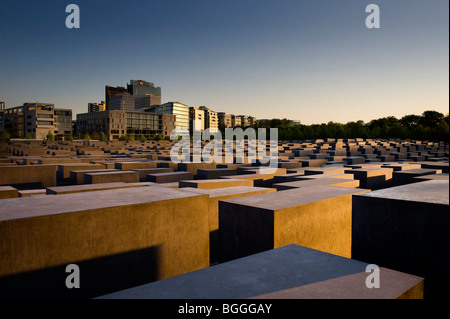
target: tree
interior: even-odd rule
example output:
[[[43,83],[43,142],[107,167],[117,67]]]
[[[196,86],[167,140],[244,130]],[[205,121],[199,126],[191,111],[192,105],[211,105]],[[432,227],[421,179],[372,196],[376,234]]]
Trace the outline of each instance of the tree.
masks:
[[[141,135],[140,137],[140,141],[143,142],[147,141],[147,137],[146,139],[145,135]]]
[[[48,131],[48,133],[46,139],[49,141],[53,141],[55,140],[54,135],[50,132],[52,131]]]
[[[0,136],[0,141],[8,141],[11,137],[12,136],[8,133],[10,132],[4,131]]]
[[[428,127],[431,128],[437,126],[440,122],[444,120],[444,116],[442,113],[435,111],[427,111],[423,112],[420,122],[424,127]]]
[[[163,139],[162,135],[159,133],[154,137],[154,140],[159,141]]]
[[[32,139],[33,138],[31,134],[28,132],[27,132],[24,137],[26,139]]]
[[[102,141],[107,141],[108,139],[103,131],[100,133],[99,140]]]
[[[402,125],[407,128],[410,129],[419,125],[421,120],[421,116],[415,115],[411,114],[413,115],[407,115],[403,116],[400,120],[401,125]]]
[[[68,141],[73,141],[74,139],[72,133],[73,132],[69,132],[65,137],[65,140]]]
[[[85,140],[89,140],[87,141],[91,140],[91,135],[90,137],[89,133],[86,133],[83,138]]]

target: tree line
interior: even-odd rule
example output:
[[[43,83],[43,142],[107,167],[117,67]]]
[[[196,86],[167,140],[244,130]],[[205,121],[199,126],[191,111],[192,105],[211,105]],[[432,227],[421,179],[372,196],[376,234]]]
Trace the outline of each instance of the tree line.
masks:
[[[393,138],[437,141],[449,141],[449,114],[445,115],[436,111],[428,110],[419,115],[406,115],[399,119],[393,116],[390,116],[372,120],[367,123],[361,120],[356,122],[352,121],[345,124],[333,122],[320,124],[304,125],[302,124],[292,125],[292,121],[285,119],[274,119],[258,123],[252,127],[256,128],[278,128],[278,140],[301,140],[327,138],[362,138],[385,139]]]

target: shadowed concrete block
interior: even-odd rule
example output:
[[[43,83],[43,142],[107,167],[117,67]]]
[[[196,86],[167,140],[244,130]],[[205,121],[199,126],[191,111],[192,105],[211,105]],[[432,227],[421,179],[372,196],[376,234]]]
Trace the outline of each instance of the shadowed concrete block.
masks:
[[[360,180],[360,187],[367,189],[375,190],[392,186],[392,180],[393,168],[388,168],[368,167],[366,168],[352,169],[344,171],[347,174],[353,174],[355,179]]]
[[[420,168],[418,169],[413,169],[402,171],[397,171],[393,173],[393,184],[394,186],[398,186],[412,183],[417,182],[421,181],[414,178],[416,177],[429,175],[440,174],[443,172],[441,170],[433,169],[428,169]]]
[[[114,182],[118,182],[135,183],[139,182],[139,173],[132,171],[114,171],[112,172],[103,172],[87,173],[84,175],[85,179],[85,184],[109,183]]]
[[[198,169],[197,172],[197,177],[200,179],[216,179],[220,177],[221,176],[225,176],[234,175],[237,173],[237,169],[233,168],[216,168],[214,169]]]
[[[365,163],[366,159],[364,157],[358,156],[349,156],[343,159],[343,161],[344,161],[348,164],[346,165],[357,164],[361,164]]]
[[[448,160],[445,164],[445,162],[422,162],[420,163],[422,168],[433,169],[438,169],[442,170],[443,173],[449,173],[449,165]]]
[[[131,171],[134,171],[138,173],[139,175],[139,181],[142,182],[147,181],[147,176],[148,174],[163,173],[172,172],[174,171],[173,168],[143,168],[141,169],[131,169]]]
[[[209,194],[209,215],[210,237],[210,260],[211,264],[215,263],[219,261],[219,231],[218,233],[219,225],[219,200],[222,200],[240,197],[260,194],[276,192],[276,190],[272,188],[268,188],[247,186],[237,186],[233,187],[219,188],[214,189],[188,188],[182,188],[181,190],[189,191],[202,194]]]
[[[156,183],[170,183],[177,182],[183,180],[189,180],[193,179],[193,173],[191,172],[183,171],[180,171],[176,172],[160,173],[152,174],[148,174],[147,177],[147,181],[153,182]]]
[[[183,180],[179,181],[179,188],[190,187],[190,188],[209,189],[223,188],[239,186],[248,186],[253,187],[253,181],[245,179],[211,179],[209,180],[189,180],[187,181]]]
[[[280,248],[270,250],[189,273],[98,297],[102,299],[240,299],[253,298],[276,299],[414,299],[421,299],[423,295],[423,278],[384,268],[380,268],[380,277],[384,279],[378,289],[368,289],[365,283],[368,275],[366,269],[369,264],[296,245],[288,245]]]
[[[0,199],[13,198],[17,198],[18,196],[18,191],[16,188],[9,186],[0,186]]]
[[[148,186],[147,184],[143,183],[134,183],[116,182],[111,183],[100,183],[92,184],[76,185],[62,186],[50,187],[46,189],[46,195],[58,195],[74,193],[88,192],[95,191],[104,190],[133,187]]]
[[[56,165],[48,165],[44,164],[42,165],[22,165],[4,166],[0,166],[0,185],[9,185],[28,184],[32,184],[34,183],[39,184],[43,187],[47,187],[56,186],[57,179],[56,178]]]
[[[428,181],[390,188],[353,196],[352,258],[377,264],[377,265],[408,273],[425,278],[425,297],[442,297],[441,293],[447,289],[449,282],[450,257],[449,214],[449,182],[445,180],[432,180]]]
[[[191,172],[195,177],[197,174],[197,170],[200,169],[215,169],[217,164],[213,162],[211,163],[207,163],[201,162],[203,163],[178,163],[178,171],[182,171]]]
[[[292,189],[281,192],[270,193],[220,201],[219,208],[220,260],[226,261],[246,256],[255,253],[293,243],[343,256],[350,257],[351,247],[351,196],[368,190],[318,185],[314,187]]]
[[[67,163],[65,164],[59,164],[57,167],[57,180],[60,181],[64,181],[70,179],[70,172],[72,171],[87,170],[97,170],[106,169],[106,166],[101,164],[79,163]]]
[[[209,266],[209,249],[208,196],[201,194],[160,187],[137,187],[132,188],[52,196],[41,196],[2,200],[2,208],[0,215],[0,296],[12,298],[89,298],[192,271]],[[65,267],[73,263],[79,266],[81,274],[81,285],[79,289],[67,289],[65,285],[66,276]]]
[[[96,169],[92,170],[86,170],[74,171],[70,171],[70,183],[74,185],[80,185],[84,184],[85,180],[85,177],[84,177],[86,173],[92,173],[109,172],[120,171],[117,169]]]

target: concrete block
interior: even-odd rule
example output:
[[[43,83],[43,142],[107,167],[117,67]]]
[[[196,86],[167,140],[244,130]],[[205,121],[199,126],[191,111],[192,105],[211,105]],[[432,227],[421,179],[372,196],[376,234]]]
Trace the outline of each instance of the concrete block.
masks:
[[[385,188],[392,186],[392,180],[393,168],[388,168],[368,167],[364,168],[345,170],[345,174],[353,174],[355,179],[360,180],[360,187],[362,188],[374,190]]]
[[[139,182],[139,173],[132,171],[115,171],[111,172],[103,172],[87,173],[84,175],[85,179],[85,184],[109,183],[116,182],[136,183]]]
[[[117,169],[95,169],[93,170],[84,170],[74,171],[70,171],[70,184],[75,185],[80,185],[84,184],[85,180],[85,174],[88,173],[93,173],[108,172],[121,171]]]
[[[422,182],[411,184],[355,195],[353,199],[352,238],[352,258],[377,264],[382,267],[386,267],[425,278],[425,285],[424,298],[443,297],[442,293],[446,291],[449,284],[450,255],[449,206],[449,180],[430,180]]]
[[[177,171],[179,172],[158,173],[152,174],[148,174],[147,177],[147,181],[153,182],[156,183],[167,183],[178,182],[182,180],[192,180],[193,178],[193,174],[192,172],[182,171]]]
[[[246,186],[235,186],[231,187],[210,189],[195,188],[182,188],[179,190],[189,191],[201,194],[207,194],[209,197],[209,212],[210,246],[210,263],[213,264],[219,262],[219,201],[222,200],[266,193],[272,193],[277,191],[273,188],[269,188]]]
[[[236,175],[237,171],[237,169],[233,168],[216,168],[214,169],[198,169],[197,172],[197,177],[200,179],[216,179],[222,176]]]
[[[9,186],[0,186],[0,199],[13,198],[17,198],[18,196],[18,191],[16,188]]]
[[[183,180],[179,181],[179,188],[186,188],[184,187],[203,189],[211,189],[224,188],[240,186],[246,186],[253,187],[253,180],[241,179],[211,179],[207,180]]]
[[[266,250],[279,247],[293,243],[350,258],[351,248],[351,209],[352,195],[368,191],[359,189],[318,185],[318,186],[244,197],[220,201],[219,208],[220,260],[223,262]]]
[[[9,185],[32,184],[38,184],[43,187],[47,187],[56,186],[57,181],[56,176],[56,165],[44,165],[20,165],[4,166],[0,166],[0,185]]]
[[[137,187],[131,188],[52,196],[41,196],[2,200],[2,209],[0,213],[0,283],[0,297],[5,298],[89,298],[196,270],[209,266],[209,251],[208,196],[161,187]],[[81,275],[81,284],[79,289],[67,289],[65,282],[67,275],[65,269],[68,264],[78,264]]]
[[[384,279],[379,289],[368,289],[365,283],[368,274],[365,269],[370,264],[322,252],[297,245],[288,245],[278,248],[259,253],[239,259],[178,276],[101,296],[99,299],[220,299],[228,300],[235,299],[421,299],[423,295],[423,278],[385,268],[380,268],[380,277]],[[257,302],[249,300],[248,303]]]

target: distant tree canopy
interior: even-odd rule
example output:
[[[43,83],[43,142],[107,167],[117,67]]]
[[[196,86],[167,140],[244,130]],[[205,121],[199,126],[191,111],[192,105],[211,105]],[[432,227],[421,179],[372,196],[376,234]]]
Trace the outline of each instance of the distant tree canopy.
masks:
[[[391,116],[372,120],[366,124],[363,121],[351,122],[344,124],[332,122],[320,124],[305,125],[301,124],[293,125],[291,121],[286,119],[274,119],[259,123],[253,126],[255,129],[260,128],[278,128],[278,136],[279,140],[295,140],[325,138],[394,138],[439,141],[449,141],[449,114],[445,115],[439,112],[428,110],[419,115],[412,114],[403,116],[401,119]]]

